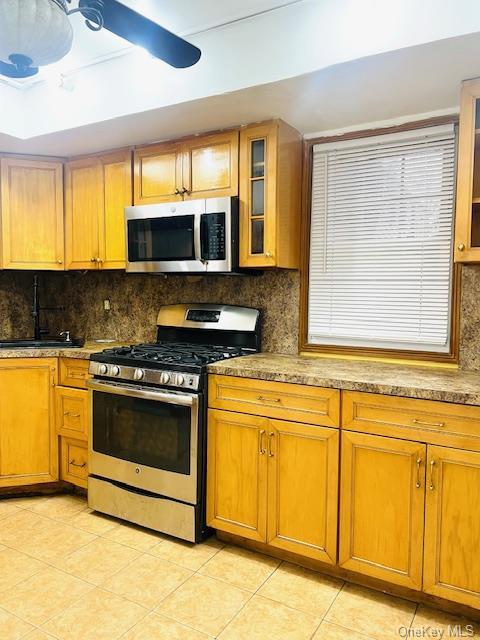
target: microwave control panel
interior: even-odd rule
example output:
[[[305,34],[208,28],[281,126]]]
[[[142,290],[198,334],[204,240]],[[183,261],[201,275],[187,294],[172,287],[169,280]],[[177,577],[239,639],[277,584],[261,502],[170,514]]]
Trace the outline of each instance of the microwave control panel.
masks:
[[[226,244],[225,231],[226,233],[225,213],[208,213],[202,215],[201,224],[201,258],[206,261],[217,260],[225,260],[226,256]]]

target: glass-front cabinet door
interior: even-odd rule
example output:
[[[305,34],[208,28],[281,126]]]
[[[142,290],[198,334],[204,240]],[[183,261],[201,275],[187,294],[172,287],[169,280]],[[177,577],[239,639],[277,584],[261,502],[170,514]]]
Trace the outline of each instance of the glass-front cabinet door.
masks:
[[[455,262],[480,262],[480,79],[466,81],[462,84],[458,153],[457,184],[456,223],[455,234]]]
[[[240,227],[241,237],[240,248],[241,252],[240,259],[241,266],[248,267],[263,267],[276,265],[275,257],[276,233],[275,215],[276,185],[276,161],[277,131],[275,125],[268,124],[249,127],[242,131],[240,137],[240,174],[241,178],[240,191]]]

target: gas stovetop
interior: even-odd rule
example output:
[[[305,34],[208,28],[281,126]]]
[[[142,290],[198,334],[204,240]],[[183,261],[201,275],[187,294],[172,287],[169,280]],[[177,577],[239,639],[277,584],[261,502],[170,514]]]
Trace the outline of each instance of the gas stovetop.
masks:
[[[253,309],[220,305],[173,305],[160,308],[157,326],[158,330],[156,343],[134,345],[107,349],[91,356],[90,372],[97,377],[104,377],[150,385],[184,388],[198,390],[202,387],[207,365],[218,361],[255,353],[258,349],[260,339],[259,312]]]

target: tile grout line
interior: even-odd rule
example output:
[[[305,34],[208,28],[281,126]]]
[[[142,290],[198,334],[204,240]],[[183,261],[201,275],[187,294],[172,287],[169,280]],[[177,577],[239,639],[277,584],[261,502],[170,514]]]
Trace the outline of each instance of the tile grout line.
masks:
[[[328,608],[327,608],[314,632],[311,637],[312,639],[318,631],[324,621],[327,621],[326,617],[336,601],[338,597],[343,590],[347,582],[343,581],[342,580],[342,584],[340,588],[330,604]]]

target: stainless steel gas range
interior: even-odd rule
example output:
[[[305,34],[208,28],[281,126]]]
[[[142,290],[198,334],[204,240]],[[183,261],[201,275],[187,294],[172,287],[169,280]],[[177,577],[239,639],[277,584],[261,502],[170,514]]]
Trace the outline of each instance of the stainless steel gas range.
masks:
[[[91,508],[189,541],[200,541],[207,532],[205,521],[207,376],[206,367],[208,363],[257,352],[260,348],[260,311],[250,308],[219,305],[192,304],[163,306],[158,314],[156,343],[109,349],[91,356],[90,372],[94,377],[88,382],[92,412],[89,458],[88,503]]]

